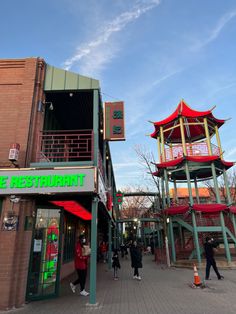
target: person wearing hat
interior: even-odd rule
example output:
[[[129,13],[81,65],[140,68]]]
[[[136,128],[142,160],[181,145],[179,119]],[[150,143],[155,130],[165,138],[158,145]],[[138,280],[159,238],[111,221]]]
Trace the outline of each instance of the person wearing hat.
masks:
[[[91,251],[87,249],[86,243],[86,239],[83,233],[82,235],[80,235],[76,244],[75,253],[75,260],[74,258],[75,268],[77,272],[78,276],[78,278],[72,283],[71,281],[70,285],[72,292],[75,293],[77,284],[80,284],[80,295],[84,296],[88,296],[90,294],[85,290],[85,286],[87,274],[88,261],[90,252]]]
[[[205,280],[209,280],[210,270],[211,266],[212,266],[217,276],[218,280],[220,280],[224,278],[219,272],[217,267],[216,262],[214,258],[214,247],[215,249],[218,245],[215,241],[214,243],[214,239],[209,237],[206,237],[206,241],[204,245],[205,254],[206,258],[206,271]]]

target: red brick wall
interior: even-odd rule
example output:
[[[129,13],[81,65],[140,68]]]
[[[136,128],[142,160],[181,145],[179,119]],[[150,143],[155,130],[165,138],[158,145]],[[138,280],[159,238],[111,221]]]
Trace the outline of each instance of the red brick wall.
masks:
[[[45,64],[43,60],[38,58],[30,58],[26,59],[6,60],[0,60],[0,131],[2,135],[0,139],[0,168],[14,167],[8,160],[9,148],[11,143],[20,143],[20,153],[18,163],[20,167],[28,167],[31,161],[35,161],[35,153],[38,133],[42,128],[44,117],[42,112],[38,112],[38,101],[43,99],[43,89]],[[9,197],[4,197],[2,214],[0,220],[0,310],[21,306],[25,301],[26,287],[27,283],[29,259],[32,235],[32,231],[24,231],[25,216],[30,216],[35,208],[34,201],[30,199],[25,198],[18,203],[14,205],[14,213],[19,216],[19,226],[17,231],[3,231],[1,227],[3,219],[11,207]]]
[[[23,200],[13,206],[14,213],[19,216],[19,223],[17,231],[6,231],[0,230],[0,296],[1,294],[0,303],[0,309],[11,309],[13,306],[18,307],[25,303],[25,297],[27,280],[29,259],[32,235],[32,231],[24,231],[25,216],[30,216],[32,213],[32,209],[35,209],[34,201],[29,199],[30,200]],[[10,209],[12,205],[8,199],[5,199],[3,204],[4,212],[1,218],[1,224],[2,226],[2,221],[5,214]]]
[[[8,160],[9,148],[11,143],[20,143],[20,148],[19,165],[23,167],[28,165],[30,158],[33,158],[33,154],[31,145],[28,145],[28,134],[31,138],[29,144],[36,142],[32,135],[36,136],[36,130],[42,126],[43,120],[43,114],[37,111],[38,102],[43,96],[44,62],[43,60],[36,58],[29,58],[27,59],[5,60],[0,60],[0,133],[5,135],[1,137],[0,144],[1,144],[0,157],[0,167],[6,167],[11,165]],[[27,154],[27,148],[28,150],[28,157]]]

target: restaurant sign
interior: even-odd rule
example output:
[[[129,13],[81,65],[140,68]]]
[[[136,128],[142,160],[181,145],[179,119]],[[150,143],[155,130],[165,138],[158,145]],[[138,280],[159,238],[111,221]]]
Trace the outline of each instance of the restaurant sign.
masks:
[[[104,105],[104,139],[108,140],[109,141],[118,141],[125,140],[124,118],[124,103],[123,101],[119,101],[117,102],[105,102]]]
[[[14,170],[8,171],[4,170],[0,170],[0,195],[17,194],[45,194],[49,193],[84,192],[95,192],[95,167],[87,168],[80,168],[67,169],[35,170]]]

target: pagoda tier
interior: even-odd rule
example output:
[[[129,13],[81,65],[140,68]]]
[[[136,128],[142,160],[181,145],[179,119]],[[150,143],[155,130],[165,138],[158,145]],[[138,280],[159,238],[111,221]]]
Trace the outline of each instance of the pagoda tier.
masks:
[[[213,178],[212,177],[212,169],[211,164],[214,163],[217,177],[223,173],[224,168],[226,170],[233,166],[235,164],[232,162],[228,162],[221,159],[217,156],[188,156],[184,157],[178,158],[174,160],[156,164],[157,171],[153,173],[154,176],[163,177],[164,175],[164,170],[166,170],[168,174],[168,181],[180,181],[184,182],[187,181],[185,163],[188,163],[189,173],[190,179],[199,181]]]
[[[164,210],[165,214],[169,216],[179,215],[183,215],[187,213],[189,210],[193,210],[196,212],[198,212],[210,214],[215,214],[220,212],[223,211],[234,213],[236,212],[236,207],[232,206],[228,206],[224,204],[220,204],[212,203],[210,204],[193,204],[191,207],[187,205],[173,206],[169,207]]]
[[[155,131],[149,135],[153,138],[161,137],[161,127],[163,130],[163,136],[166,143],[182,143],[181,134],[181,126],[179,122],[180,116],[183,120],[183,126],[185,141],[190,143],[196,141],[203,139],[206,137],[205,133],[204,118],[206,118],[208,123],[209,131],[209,135],[211,136],[215,134],[215,126],[220,127],[224,124],[225,120],[220,120],[215,118],[212,113],[212,110],[204,111],[196,111],[191,109],[182,99],[175,111],[167,118],[163,120],[158,122],[154,122]]]

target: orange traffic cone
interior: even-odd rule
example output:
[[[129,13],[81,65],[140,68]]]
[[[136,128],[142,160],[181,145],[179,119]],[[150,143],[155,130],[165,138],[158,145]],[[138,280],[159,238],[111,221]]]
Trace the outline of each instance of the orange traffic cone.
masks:
[[[197,286],[201,286],[202,285],[200,277],[198,274],[197,268],[195,264],[193,264],[194,276],[194,285]]]

